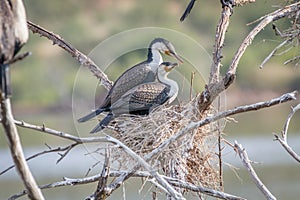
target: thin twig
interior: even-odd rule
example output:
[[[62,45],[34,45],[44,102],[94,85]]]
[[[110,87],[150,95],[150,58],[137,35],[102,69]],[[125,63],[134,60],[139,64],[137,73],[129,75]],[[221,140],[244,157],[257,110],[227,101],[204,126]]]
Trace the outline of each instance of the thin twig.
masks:
[[[64,153],[62,154],[58,154],[61,156],[56,162],[57,165],[62,159],[63,161],[63,157],[64,159],[68,153],[76,146],[80,144],[76,142],[76,143],[71,144],[64,149],[66,149]]]
[[[34,33],[37,33],[47,38],[53,42],[53,44],[56,44],[69,53],[73,57],[82,65],[88,68],[94,76],[98,78],[106,89],[109,90],[112,86],[112,81],[109,80],[107,76],[92,60],[75,48],[69,43],[68,43],[62,38],[60,36],[49,31],[44,28],[29,21],[27,21],[28,28]]]
[[[58,147],[54,149],[51,149],[40,152],[28,157],[27,159],[26,157],[26,161],[30,161],[32,159],[36,158],[45,154],[51,153],[53,152],[57,152],[69,150],[70,148],[71,145],[74,145],[75,144],[72,144],[67,146],[62,148],[63,147]],[[10,166],[4,170],[0,172],[0,176],[7,172],[8,171],[15,167],[15,165],[12,165]],[[77,144],[79,143],[74,143]]]
[[[272,51],[264,60],[260,65],[260,69],[262,69],[266,62],[267,62],[271,59],[272,55],[273,57],[277,51],[286,44],[289,40],[286,40],[284,41],[274,48]]]
[[[169,177],[168,182],[169,182],[173,185],[178,187],[183,188],[190,190],[194,192],[198,192],[214,197],[222,199],[233,200],[245,200],[244,198],[235,196],[233,195],[207,188],[201,186],[197,186],[193,184],[185,182],[181,180],[175,179],[177,180],[173,180],[170,178]]]
[[[17,126],[34,130],[52,135],[58,137],[62,138],[79,143],[79,144],[83,143],[87,143],[106,142],[110,142],[105,138],[107,137],[83,137],[81,138],[64,132],[55,130],[47,127],[45,125],[41,126],[34,125],[23,121],[14,120],[14,122]]]
[[[300,56],[295,56],[295,57],[288,60],[284,62],[284,65],[286,65],[297,60],[300,60]]]
[[[251,167],[250,161],[247,154],[245,149],[241,146],[243,145],[237,143],[237,141],[235,141],[235,143],[234,147],[242,161],[243,164],[249,173],[256,185],[262,192],[268,200],[276,200],[276,197],[272,195],[272,194],[262,182],[257,175],[255,171],[252,166]]]
[[[282,135],[285,142],[287,142],[287,135],[290,122],[295,113],[300,109],[300,104],[296,105],[298,106],[292,107],[292,110],[289,115],[284,126],[283,133]]]
[[[290,122],[295,113],[300,109],[300,104],[298,104],[298,105],[292,108],[292,110],[289,115],[284,126],[282,133],[282,138],[280,137],[276,134],[274,134],[275,140],[278,140],[283,147],[294,159],[300,163],[300,157],[288,144],[287,139],[287,135]]]

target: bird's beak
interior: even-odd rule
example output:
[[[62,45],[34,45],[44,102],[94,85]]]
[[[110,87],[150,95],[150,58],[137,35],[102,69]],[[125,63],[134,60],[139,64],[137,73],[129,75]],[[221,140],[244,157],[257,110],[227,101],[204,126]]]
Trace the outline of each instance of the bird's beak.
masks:
[[[175,58],[182,64],[183,63],[183,59],[178,55],[174,52],[169,51],[165,51],[165,54],[171,56]]]
[[[166,66],[165,69],[166,72],[170,72],[174,67],[178,66],[178,63],[173,63],[169,66]]]

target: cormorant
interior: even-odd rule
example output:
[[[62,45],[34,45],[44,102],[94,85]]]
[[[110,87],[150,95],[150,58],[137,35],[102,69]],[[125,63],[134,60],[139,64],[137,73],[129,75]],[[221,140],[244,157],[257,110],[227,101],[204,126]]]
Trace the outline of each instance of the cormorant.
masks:
[[[183,61],[177,54],[173,45],[168,41],[162,38],[155,38],[150,44],[148,48],[148,56],[147,60],[136,65],[128,69],[117,79],[112,87],[108,93],[104,101],[101,106],[97,109],[89,114],[79,119],[78,118],[78,122],[84,122],[89,120],[103,112],[108,111],[113,103],[117,101],[123,95],[129,90],[138,85],[149,82],[153,82],[155,79],[155,75],[158,67],[163,61],[161,53],[174,57],[180,62],[182,63]]]
[[[97,132],[103,129],[108,125],[110,121],[122,114],[147,115],[150,111],[159,106],[165,104],[169,104],[174,101],[177,96],[178,92],[178,85],[175,81],[168,78],[167,76],[174,67],[178,65],[177,63],[163,62],[158,67],[156,76],[158,81],[147,83],[141,84],[133,88],[120,97],[117,101],[112,104],[106,111],[109,111],[108,115],[90,132],[93,133]]]

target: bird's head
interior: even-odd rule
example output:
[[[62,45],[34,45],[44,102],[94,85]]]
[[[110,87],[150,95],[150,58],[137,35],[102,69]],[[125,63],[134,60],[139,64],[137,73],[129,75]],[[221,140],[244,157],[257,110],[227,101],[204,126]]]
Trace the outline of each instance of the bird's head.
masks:
[[[148,48],[158,50],[159,52],[175,58],[181,63],[183,63],[183,61],[181,57],[177,54],[173,45],[168,41],[162,38],[156,38],[150,43],[150,47]]]
[[[168,74],[174,67],[178,66],[178,63],[164,62],[160,64],[158,68],[158,74],[163,75]]]

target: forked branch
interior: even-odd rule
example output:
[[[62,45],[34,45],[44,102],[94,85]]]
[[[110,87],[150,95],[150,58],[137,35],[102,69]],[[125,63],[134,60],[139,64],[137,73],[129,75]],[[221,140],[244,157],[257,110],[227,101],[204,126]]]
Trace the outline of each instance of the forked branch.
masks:
[[[292,110],[289,115],[284,126],[284,128],[282,132],[282,137],[276,134],[274,134],[275,140],[279,141],[279,142],[283,147],[296,161],[300,163],[300,157],[289,145],[287,141],[287,135],[290,122],[295,113],[300,109],[300,104],[298,104],[298,105],[292,108]]]
[[[29,30],[30,30],[34,33],[37,33],[47,38],[53,42],[53,44],[56,44],[63,49],[69,53],[73,57],[82,65],[88,68],[93,74],[95,76],[99,79],[105,88],[109,90],[112,86],[112,82],[110,81],[105,73],[89,58],[74,47],[69,43],[68,43],[62,38],[58,35],[45,29],[40,26],[29,21],[27,22]]]
[[[246,150],[243,148],[241,144],[237,143],[237,141],[235,141],[235,143],[234,147],[236,151],[241,159],[243,164],[249,173],[251,177],[255,183],[257,187],[261,190],[265,197],[269,200],[276,200],[276,197],[272,195],[272,194],[262,182],[257,175],[250,162],[251,162],[248,157]]]

